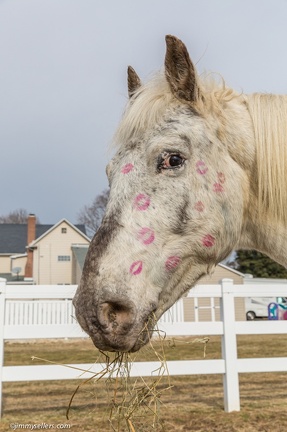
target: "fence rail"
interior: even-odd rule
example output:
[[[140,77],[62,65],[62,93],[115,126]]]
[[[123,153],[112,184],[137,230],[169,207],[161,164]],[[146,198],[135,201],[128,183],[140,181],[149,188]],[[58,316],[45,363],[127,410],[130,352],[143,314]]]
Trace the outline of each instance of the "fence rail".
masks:
[[[286,296],[286,284],[245,286],[241,285],[233,285],[233,280],[223,279],[220,285],[214,285],[196,286],[189,292],[188,297],[198,298],[207,297],[220,299],[221,322],[184,322],[182,300],[176,303],[164,316],[159,323],[159,328],[170,336],[200,335],[204,336],[221,335],[222,359],[214,360],[199,360],[171,361],[167,362],[169,375],[216,374],[223,374],[224,398],[224,407],[227,412],[240,411],[239,373],[287,371],[287,357],[275,358],[238,359],[236,336],[240,334],[287,334],[287,321],[235,321],[235,312],[234,301],[235,297],[265,297]],[[87,371],[83,373],[76,369],[53,365],[45,366],[3,366],[4,350],[4,339],[64,338],[87,337],[76,322],[70,317],[74,314],[71,302],[77,286],[6,286],[5,280],[0,280],[0,416],[1,414],[2,382],[87,378],[92,373],[102,370],[103,365],[97,364],[78,364],[69,366]],[[160,364],[153,362],[141,362],[132,364],[131,371],[131,376],[151,376],[153,371],[157,369]]]

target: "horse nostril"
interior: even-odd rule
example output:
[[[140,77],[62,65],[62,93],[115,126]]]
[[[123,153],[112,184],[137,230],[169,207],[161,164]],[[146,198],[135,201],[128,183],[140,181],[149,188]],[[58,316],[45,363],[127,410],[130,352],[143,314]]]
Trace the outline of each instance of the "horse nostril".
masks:
[[[114,332],[119,333],[123,331],[127,331],[132,325],[135,319],[135,308],[129,304],[125,304],[114,301],[108,301],[110,302],[105,302],[100,305],[98,318],[101,325],[105,330]]]

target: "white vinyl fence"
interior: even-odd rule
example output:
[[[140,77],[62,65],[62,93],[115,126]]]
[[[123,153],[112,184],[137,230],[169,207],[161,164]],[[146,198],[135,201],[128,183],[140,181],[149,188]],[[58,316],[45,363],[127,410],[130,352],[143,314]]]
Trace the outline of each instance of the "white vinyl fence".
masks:
[[[159,323],[159,328],[169,336],[205,336],[220,335],[222,342],[222,358],[215,360],[197,360],[171,361],[167,362],[169,375],[218,374],[223,374],[224,398],[224,407],[227,412],[240,411],[239,373],[287,371],[287,357],[271,358],[238,359],[236,336],[241,334],[287,334],[287,321],[235,321],[234,297],[274,297],[279,296],[286,297],[286,284],[266,285],[233,285],[233,280],[223,279],[220,285],[202,285],[194,287],[189,293],[188,297],[199,298],[220,298],[221,321],[215,322],[184,322],[183,309],[183,303],[180,299],[163,317]],[[77,286],[22,286],[18,285],[6,286],[5,280],[0,280],[0,408],[1,410],[2,382],[48,380],[86,378],[92,373],[99,372],[104,366],[100,364],[75,364],[68,368],[59,365],[9,366],[3,366],[4,348],[4,340],[9,340],[43,338],[64,338],[87,337],[73,318],[74,312],[71,302]],[[150,376],[160,365],[155,362],[139,362],[133,364],[131,368],[131,376]],[[88,371],[84,373],[78,369]]]

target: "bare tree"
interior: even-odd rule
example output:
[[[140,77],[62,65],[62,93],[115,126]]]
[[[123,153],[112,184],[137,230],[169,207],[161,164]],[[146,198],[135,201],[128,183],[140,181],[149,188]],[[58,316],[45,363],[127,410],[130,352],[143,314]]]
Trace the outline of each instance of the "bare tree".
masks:
[[[84,224],[87,229],[88,235],[93,236],[99,227],[105,212],[109,196],[109,190],[105,190],[93,200],[93,202],[89,205],[84,206],[80,211],[78,215],[78,222]]]
[[[6,215],[0,216],[0,222],[1,224],[5,223],[20,224],[25,224],[27,223],[28,213],[26,209],[21,208],[10,212]]]

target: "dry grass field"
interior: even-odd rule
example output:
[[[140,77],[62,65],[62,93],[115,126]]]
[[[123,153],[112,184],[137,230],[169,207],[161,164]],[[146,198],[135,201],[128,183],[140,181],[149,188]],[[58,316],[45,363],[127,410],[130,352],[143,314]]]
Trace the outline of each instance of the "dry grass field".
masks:
[[[165,390],[169,385],[167,377],[160,384],[158,390],[162,392],[156,407],[152,406],[139,411],[133,419],[132,425],[109,423],[110,404],[107,392],[108,388],[106,380],[101,380],[96,383],[92,381],[82,386],[74,397],[68,420],[66,418],[66,411],[72,395],[80,381],[50,381],[7,383],[3,385],[4,401],[3,405],[4,413],[0,426],[0,431],[56,429],[78,431],[110,432],[114,430],[124,432],[146,432],[150,431],[167,432],[181,431],[194,432],[284,432],[287,427],[287,373],[261,373],[240,375],[241,411],[227,414],[223,409],[222,375],[210,375],[170,377],[171,389]],[[60,363],[86,363],[93,362],[98,358],[98,353],[89,340],[41,341],[25,343],[7,342],[5,346],[5,365],[15,365],[32,364],[30,357],[34,356]],[[287,336],[238,336],[238,357],[260,357],[287,356]],[[182,338],[173,345],[165,345],[166,360],[181,359],[203,359],[203,346],[200,342],[190,344],[195,338]],[[212,337],[206,347],[206,359],[221,358],[220,337]],[[156,360],[150,348],[144,348],[137,356],[136,360]],[[33,364],[42,362],[35,360]],[[153,415],[156,409],[157,416]]]

